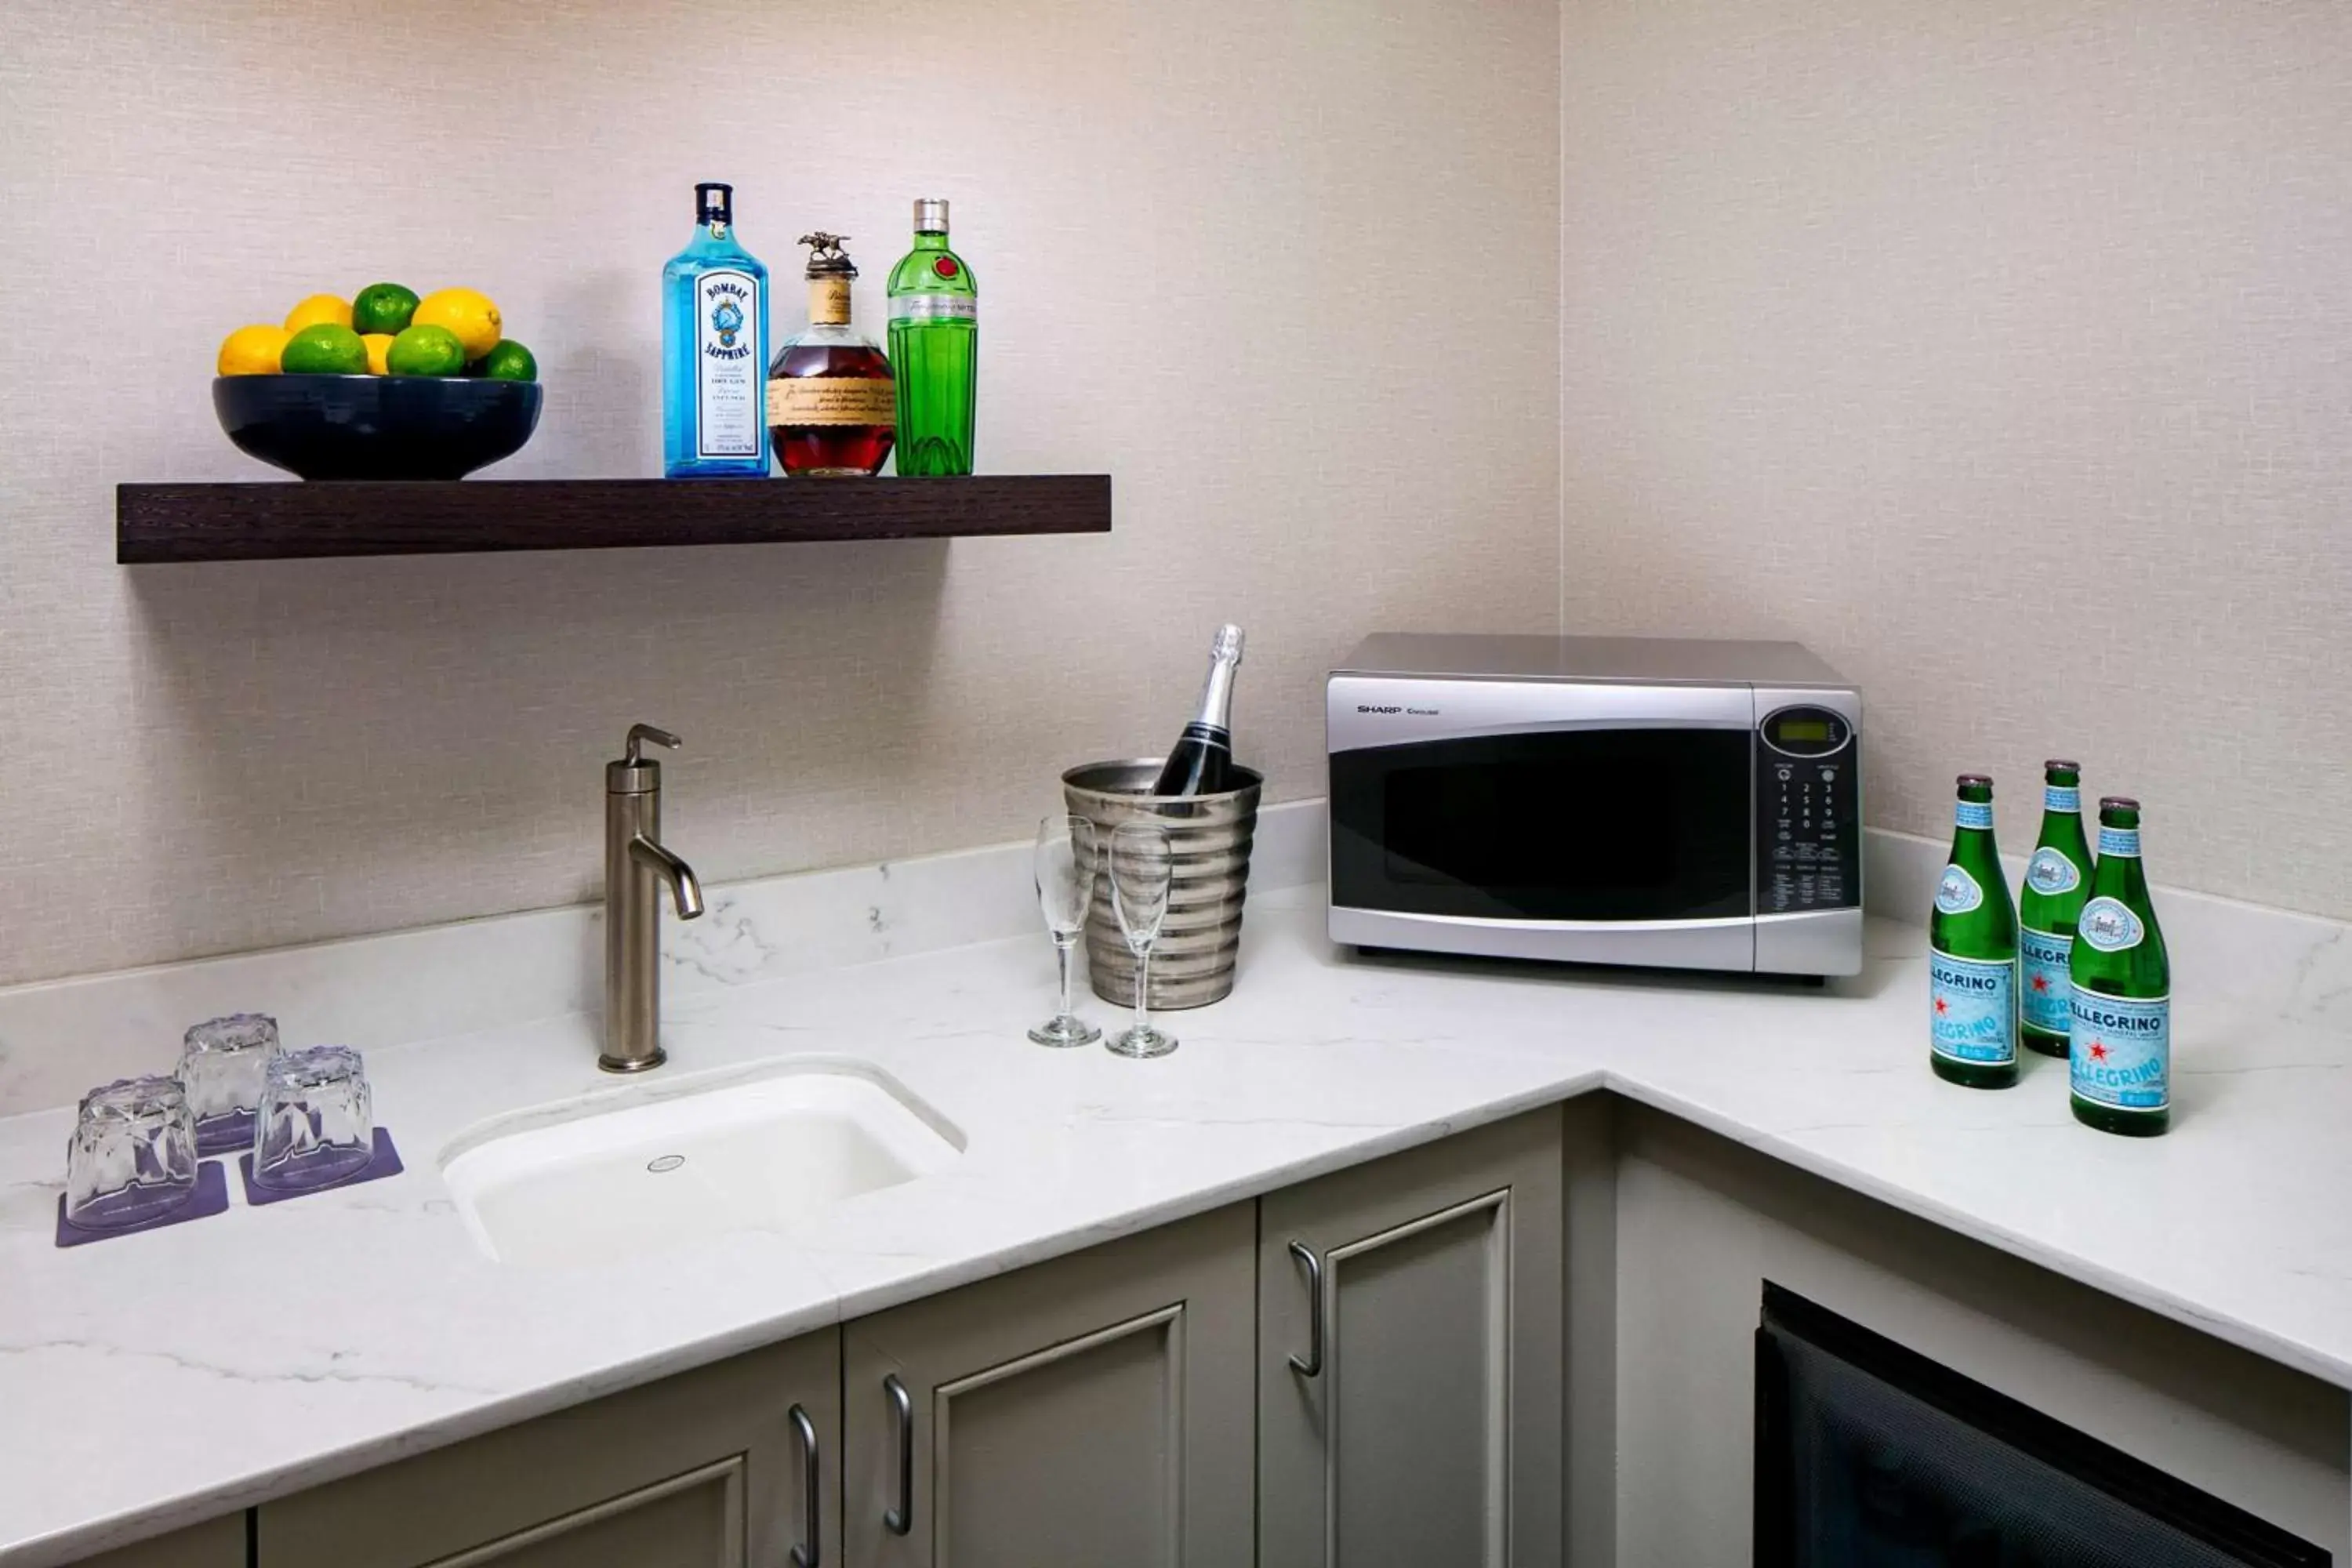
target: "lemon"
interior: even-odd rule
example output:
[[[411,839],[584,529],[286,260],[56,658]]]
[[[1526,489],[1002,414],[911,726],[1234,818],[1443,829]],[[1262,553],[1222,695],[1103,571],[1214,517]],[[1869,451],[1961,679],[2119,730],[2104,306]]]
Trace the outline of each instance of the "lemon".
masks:
[[[416,306],[410,324],[442,327],[456,334],[467,359],[483,358],[500,341],[502,320],[496,304],[478,291],[466,289],[443,289],[425,297]]]
[[[327,294],[317,294],[305,299],[291,310],[285,319],[285,330],[291,334],[307,327],[324,323],[351,328],[352,318],[352,305],[338,296]]]
[[[507,339],[495,345],[488,354],[469,366],[469,374],[484,378],[520,382],[535,382],[538,378],[535,358],[528,348],[517,341]]]
[[[281,355],[281,369],[288,374],[363,374],[369,366],[365,343],[349,326],[320,321],[292,333]]]
[[[457,376],[464,371],[467,358],[464,347],[456,334],[446,327],[426,323],[412,324],[394,337],[386,353],[388,374],[397,376]]]
[[[278,374],[280,357],[290,335],[283,327],[264,324],[241,327],[227,336],[221,345],[216,363],[217,374],[224,376]]]
[[[409,325],[419,300],[416,293],[396,283],[373,283],[362,289],[352,300],[350,324],[363,336],[373,334],[394,335]]]
[[[394,340],[394,334],[386,332],[361,333],[362,341],[366,350],[368,373],[379,375],[389,374],[387,365],[388,352]]]

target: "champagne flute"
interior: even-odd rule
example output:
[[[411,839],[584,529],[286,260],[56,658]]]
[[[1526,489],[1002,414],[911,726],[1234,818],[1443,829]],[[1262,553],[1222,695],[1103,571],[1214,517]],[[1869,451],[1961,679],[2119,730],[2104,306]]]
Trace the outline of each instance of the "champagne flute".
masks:
[[[1100,1037],[1100,1030],[1074,1016],[1072,983],[1073,953],[1086,923],[1097,876],[1097,848],[1094,825],[1085,817],[1055,815],[1040,820],[1034,854],[1034,879],[1041,909],[1055,948],[1059,974],[1059,1007],[1054,1017],[1028,1031],[1030,1040],[1047,1047],[1068,1047],[1088,1045]]]
[[[1155,822],[1131,821],[1119,825],[1113,833],[1108,856],[1112,904],[1123,938],[1136,960],[1134,1024],[1105,1043],[1114,1054],[1139,1058],[1162,1056],[1177,1048],[1178,1039],[1151,1026],[1148,1008],[1149,962],[1168,909],[1173,865],[1172,843],[1166,829]]]

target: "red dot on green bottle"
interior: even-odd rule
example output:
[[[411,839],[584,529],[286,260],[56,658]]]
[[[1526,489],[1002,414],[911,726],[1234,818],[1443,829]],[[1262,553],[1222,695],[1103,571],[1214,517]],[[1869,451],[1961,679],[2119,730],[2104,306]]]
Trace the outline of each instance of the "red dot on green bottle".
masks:
[[[941,257],[933,261],[933,268],[937,275],[944,279],[951,279],[958,275],[960,268],[954,258]]]

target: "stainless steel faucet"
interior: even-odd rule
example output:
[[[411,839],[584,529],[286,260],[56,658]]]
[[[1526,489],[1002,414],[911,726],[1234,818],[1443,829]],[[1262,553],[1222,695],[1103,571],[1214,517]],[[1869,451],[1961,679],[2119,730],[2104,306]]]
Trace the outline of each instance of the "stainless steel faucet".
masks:
[[[661,1066],[667,1057],[659,1043],[659,897],[666,883],[680,920],[692,920],[705,912],[701,890],[692,868],[660,843],[661,766],[640,754],[646,742],[673,749],[681,745],[678,737],[642,722],[630,728],[625,756],[606,767],[604,1049],[597,1063],[604,1070],[624,1074]]]

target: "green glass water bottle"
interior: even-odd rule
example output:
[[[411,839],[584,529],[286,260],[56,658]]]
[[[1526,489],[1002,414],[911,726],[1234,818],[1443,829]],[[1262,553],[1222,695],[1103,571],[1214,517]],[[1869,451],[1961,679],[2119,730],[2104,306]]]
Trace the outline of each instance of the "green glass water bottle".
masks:
[[[1994,838],[1991,780],[1983,774],[1962,774],[1958,778],[1954,838],[1949,858],[1938,885],[1929,928],[1931,997],[1931,1066],[1937,1075],[1956,1084],[1980,1089],[2010,1088],[2018,1080],[2018,927]]]
[[[2102,1131],[2135,1137],[2165,1133],[2169,1124],[2169,968],[2167,949],[2155,914],[2141,860],[2139,803],[2124,796],[2101,799],[2098,859],[2071,956],[2071,1107],[2078,1121]]]
[[[897,472],[903,476],[966,475],[972,473],[977,346],[977,289],[970,269],[948,247],[948,201],[924,198],[914,203],[914,247],[896,265],[887,282],[888,351],[897,387]]]
[[[2038,844],[2028,863],[2018,900],[2020,970],[2020,1035],[2024,1047],[2063,1059],[2068,1056],[2071,1024],[2070,957],[2081,910],[2088,900],[2092,858],[2081,813],[2080,764],[2071,761],[2045,761],[2043,814]]]

